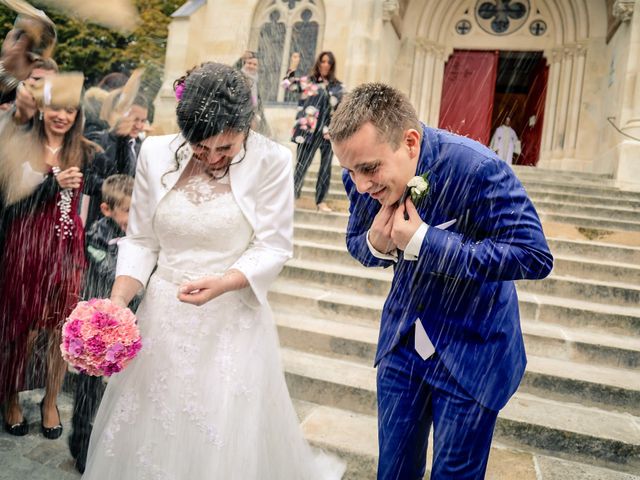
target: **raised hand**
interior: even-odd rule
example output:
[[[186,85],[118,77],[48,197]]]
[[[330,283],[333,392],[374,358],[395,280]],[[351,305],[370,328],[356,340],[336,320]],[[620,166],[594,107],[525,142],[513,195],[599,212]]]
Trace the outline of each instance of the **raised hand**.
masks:
[[[37,104],[33,95],[29,90],[29,89],[22,84],[17,87],[15,104],[16,108],[14,118],[17,123],[24,124],[36,115],[37,109]]]
[[[369,241],[374,248],[378,251],[385,254],[390,252],[397,248],[398,245],[394,242],[391,235],[394,221],[394,215],[396,211],[396,206],[383,206],[375,217],[369,231]]]
[[[78,167],[71,167],[67,169],[60,172],[56,177],[56,179],[61,189],[69,188],[74,189],[80,188],[81,183],[83,175]]]
[[[32,62],[28,54],[28,50],[30,46],[30,41],[27,35],[22,34],[17,30],[13,29],[8,33],[2,45],[2,63],[7,72],[14,76],[18,80],[24,80],[29,76],[32,66]]]
[[[403,203],[398,206],[393,216],[392,227],[390,236],[395,245],[402,250],[405,250],[407,245],[415,233],[423,222],[418,213],[409,195]],[[408,219],[404,220],[407,215]]]

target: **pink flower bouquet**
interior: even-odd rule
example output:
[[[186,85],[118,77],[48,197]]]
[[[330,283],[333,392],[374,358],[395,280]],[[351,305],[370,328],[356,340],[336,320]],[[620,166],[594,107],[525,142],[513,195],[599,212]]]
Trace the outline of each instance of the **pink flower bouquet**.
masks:
[[[109,376],[122,370],[136,355],[140,350],[142,346],[139,330],[136,324],[136,318],[130,309],[119,307],[107,299],[90,299],[92,300],[79,302],[63,325],[61,350],[63,358],[82,373],[97,376]]]

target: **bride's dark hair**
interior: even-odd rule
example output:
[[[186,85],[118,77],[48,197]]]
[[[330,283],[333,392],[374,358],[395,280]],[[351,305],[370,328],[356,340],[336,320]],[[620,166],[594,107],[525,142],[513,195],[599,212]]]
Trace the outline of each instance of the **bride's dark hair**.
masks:
[[[208,62],[201,65],[190,73],[184,80],[184,90],[176,109],[178,126],[186,140],[191,143],[196,143],[225,131],[249,132],[254,113],[251,95],[251,89],[244,75],[232,67],[218,63]]]
[[[179,153],[187,143],[197,143],[226,131],[234,131],[248,134],[254,114],[254,110],[251,94],[251,88],[245,75],[230,66],[213,62],[206,62],[186,72],[187,74],[174,82],[174,91],[179,84],[182,90],[176,109],[177,123],[185,140],[176,151],[175,158],[175,170],[179,169]],[[243,147],[246,153],[246,135]]]

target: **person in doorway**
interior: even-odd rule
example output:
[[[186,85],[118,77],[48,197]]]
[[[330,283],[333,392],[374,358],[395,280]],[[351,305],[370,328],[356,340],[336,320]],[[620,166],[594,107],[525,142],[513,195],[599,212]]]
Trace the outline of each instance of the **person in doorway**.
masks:
[[[497,153],[500,158],[509,164],[513,164],[514,155],[519,155],[521,151],[521,145],[516,133],[511,126],[511,119],[509,115],[505,119],[503,124],[496,129],[490,143],[490,148]]]
[[[520,383],[526,363],[514,280],[546,278],[554,264],[535,208],[512,170],[489,149],[470,139],[423,125],[406,96],[384,83],[363,84],[348,95],[333,116],[329,131],[334,150],[344,170],[343,180],[351,204],[345,242],[351,255],[367,267],[393,267],[394,279],[383,309],[376,357],[379,439],[378,480],[421,480],[425,474],[427,442],[432,423],[434,429],[433,462],[430,479],[483,480],[496,418]],[[410,192],[408,184],[421,188]]]

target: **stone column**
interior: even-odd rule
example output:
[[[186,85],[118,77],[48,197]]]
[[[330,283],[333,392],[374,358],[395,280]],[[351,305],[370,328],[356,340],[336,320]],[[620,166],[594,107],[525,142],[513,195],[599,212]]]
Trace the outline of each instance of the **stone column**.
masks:
[[[424,39],[419,38],[415,40],[415,45],[410,93],[409,97],[417,112],[420,118],[422,113],[420,109],[423,88],[425,83],[424,74],[424,67],[426,56],[426,47]]]
[[[621,20],[629,23],[629,40],[627,64],[621,103],[622,107],[620,121],[621,129],[625,134],[640,139],[640,60],[638,56],[640,48],[640,0],[617,0],[614,5],[614,15]],[[617,147],[618,163],[614,176],[619,186],[636,190],[640,190],[640,141],[623,136]]]
[[[410,99],[417,112],[419,119],[427,123],[431,126],[437,126],[438,121],[444,70],[444,48],[432,41],[422,38],[416,39],[416,47],[414,59],[414,66]]]
[[[436,53],[433,45],[428,45],[426,55],[425,64],[422,70],[423,72],[423,83],[421,95],[421,99],[419,105],[419,118],[426,122],[430,122],[430,116],[431,104],[433,103],[432,92],[432,87],[434,78],[435,58]]]
[[[624,83],[624,96],[622,104],[623,107],[621,120],[622,130],[631,135],[640,138],[640,61],[639,57],[640,49],[640,15],[634,13],[634,5],[640,4],[640,1],[617,1],[614,5],[614,14],[624,22],[629,22],[630,32],[626,73]]]
[[[436,127],[438,126],[442,94],[442,90],[444,78],[444,65],[450,54],[446,53],[444,48],[438,47],[435,53],[433,78],[431,88],[431,104],[429,114],[425,121],[428,121],[429,126]]]
[[[549,157],[553,148],[556,112],[559,87],[561,60],[561,50],[557,49],[553,49],[546,57],[549,64],[549,73],[547,91],[548,91],[545,102],[545,109],[543,130],[542,153],[544,157]]]
[[[564,148],[566,144],[567,124],[567,115],[570,98],[571,81],[573,64],[573,49],[569,47],[565,47],[562,51],[561,69],[560,76],[559,92],[557,101],[555,127],[553,143],[553,158],[563,158],[564,154]]]
[[[586,48],[582,45],[577,45],[574,52],[574,65],[571,86],[571,96],[569,106],[564,150],[566,158],[574,158],[576,148],[580,110],[582,98],[582,91],[584,79]]]
[[[357,12],[358,20],[350,23],[348,61],[342,63],[346,68],[345,80],[348,87],[352,88],[364,82],[370,81],[375,78],[375,69],[378,56],[383,17],[382,4],[374,0],[351,0],[351,6],[352,12]]]

